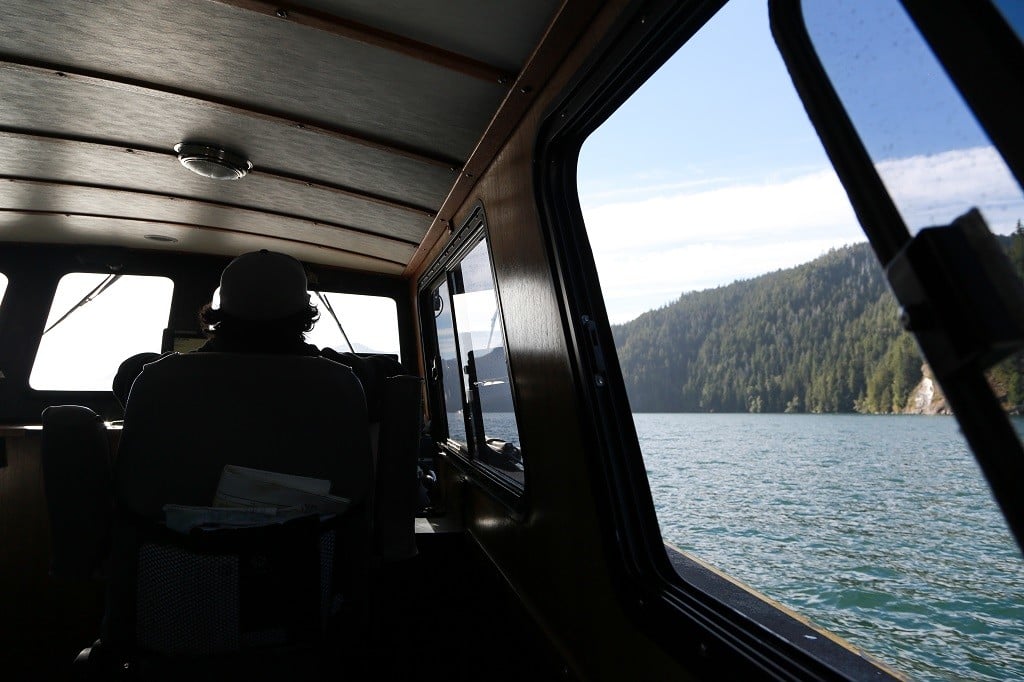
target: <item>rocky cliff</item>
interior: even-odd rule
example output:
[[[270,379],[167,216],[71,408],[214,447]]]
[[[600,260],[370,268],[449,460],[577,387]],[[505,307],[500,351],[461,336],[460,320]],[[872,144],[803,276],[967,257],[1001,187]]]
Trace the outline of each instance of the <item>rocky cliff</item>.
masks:
[[[935,415],[947,415],[951,413],[944,396],[928,365],[924,364],[921,369],[923,375],[921,380],[909,394],[906,405],[902,412],[904,414]]]

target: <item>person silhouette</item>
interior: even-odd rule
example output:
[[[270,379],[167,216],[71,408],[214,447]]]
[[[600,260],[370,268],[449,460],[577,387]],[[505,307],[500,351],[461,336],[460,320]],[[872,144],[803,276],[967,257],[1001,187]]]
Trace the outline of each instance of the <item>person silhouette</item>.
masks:
[[[233,352],[275,354],[319,355],[321,350],[305,341],[305,334],[311,330],[319,317],[318,309],[311,304],[305,268],[297,259],[282,253],[261,250],[243,254],[231,261],[221,274],[219,292],[219,305],[215,306],[213,301],[202,308],[199,315],[202,328],[209,339],[196,351],[201,352]]]
[[[289,255],[266,250],[243,253],[231,261],[222,272],[219,287],[212,300],[199,311],[199,323],[208,340],[193,352],[216,352],[321,356],[349,367],[361,382],[367,399],[371,419],[378,419],[384,378],[404,373],[401,364],[391,357],[379,355],[364,357],[354,352],[341,353],[331,348],[320,349],[304,340],[319,318],[319,311],[310,301],[306,272],[301,262]],[[131,356],[122,363],[113,381],[112,390],[123,408],[126,404],[132,384],[145,365],[161,358],[162,354],[150,352]]]
[[[305,342],[304,334],[312,329],[319,316],[318,310],[310,303],[305,270],[300,261],[286,254],[263,250],[243,254],[232,260],[222,272],[218,291],[214,293],[213,300],[200,310],[199,323],[207,338],[206,342],[194,352],[230,352],[276,354],[320,355],[319,348]],[[145,352],[131,356],[122,362],[112,382],[112,391],[123,408],[126,404],[131,387],[145,365],[163,357],[166,353]]]

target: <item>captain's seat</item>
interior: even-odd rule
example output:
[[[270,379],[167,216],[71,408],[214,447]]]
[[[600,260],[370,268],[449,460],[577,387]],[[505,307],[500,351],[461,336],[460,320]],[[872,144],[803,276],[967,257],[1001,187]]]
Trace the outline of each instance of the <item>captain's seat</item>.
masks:
[[[112,478],[118,518],[114,528],[109,597],[103,640],[117,650],[138,650],[170,655],[219,654],[254,647],[291,643],[316,634],[339,605],[338,594],[351,601],[359,596],[357,583],[369,554],[372,468],[366,404],[361,384],[348,367],[319,357],[209,353],[171,354],[147,365],[132,386]],[[161,526],[164,504],[211,506],[225,464],[330,480],[332,494],[350,499],[353,505],[337,520],[325,523],[316,515],[278,526],[176,534]]]
[[[115,494],[120,506],[148,519],[160,519],[163,504],[210,505],[223,467],[229,464],[331,480],[331,492],[359,503],[367,497],[371,483],[371,463],[366,402],[361,384],[348,367],[318,357],[216,353],[171,354],[147,365],[131,387],[114,474]]]

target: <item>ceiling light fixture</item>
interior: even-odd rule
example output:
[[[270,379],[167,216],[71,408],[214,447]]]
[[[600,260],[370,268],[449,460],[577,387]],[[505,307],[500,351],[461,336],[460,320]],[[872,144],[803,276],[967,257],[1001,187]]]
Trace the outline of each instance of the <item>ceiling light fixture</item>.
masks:
[[[196,174],[216,180],[236,180],[245,176],[253,168],[252,163],[241,155],[222,148],[200,143],[193,143],[183,142],[175,145],[174,149],[182,165]]]

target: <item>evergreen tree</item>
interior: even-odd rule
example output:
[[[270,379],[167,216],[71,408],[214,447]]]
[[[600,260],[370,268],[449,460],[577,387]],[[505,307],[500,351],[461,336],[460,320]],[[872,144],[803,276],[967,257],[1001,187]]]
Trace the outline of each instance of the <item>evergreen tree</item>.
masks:
[[[912,343],[892,358],[885,358],[898,337],[906,336],[897,323],[897,309],[871,251],[866,244],[832,250],[812,263],[723,287],[681,296],[676,302],[614,328],[619,357],[634,411],[788,412],[846,412],[858,409],[887,412],[905,403],[907,394],[920,379],[920,362]],[[887,371],[873,377],[883,360]]]
[[[620,363],[634,412],[844,412],[889,413],[905,410],[911,393],[922,379],[922,360],[915,341],[898,323],[898,308],[875,257],[866,243],[832,250],[810,263],[705,291],[686,294],[670,304],[613,328]],[[995,368],[989,377],[1008,406],[1024,405],[1024,363],[1015,357]],[[1019,221],[1015,235],[999,238],[1019,273],[1024,277],[1024,226]]]

